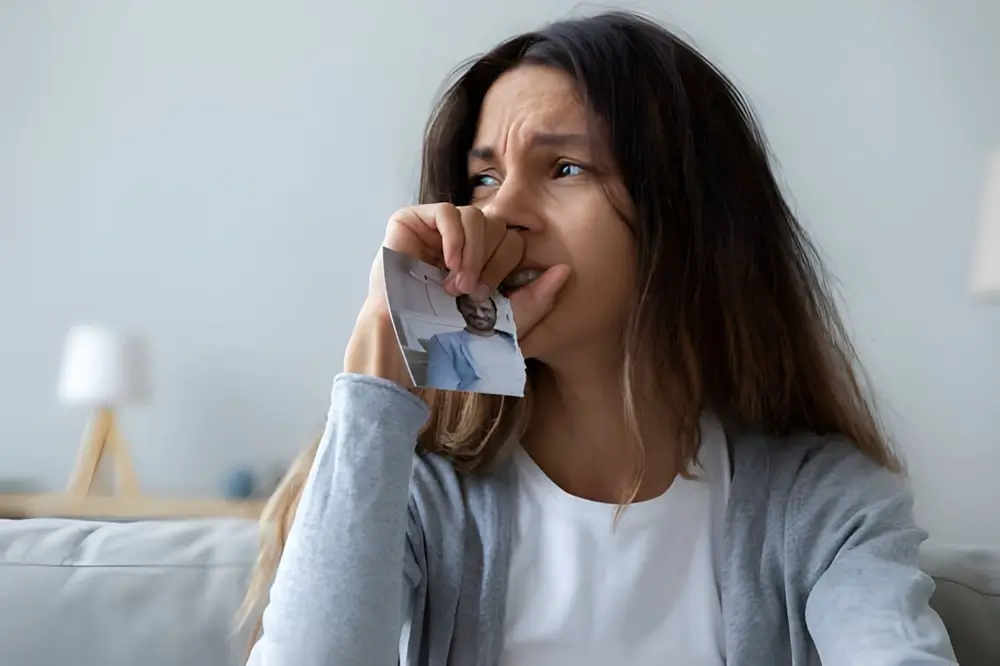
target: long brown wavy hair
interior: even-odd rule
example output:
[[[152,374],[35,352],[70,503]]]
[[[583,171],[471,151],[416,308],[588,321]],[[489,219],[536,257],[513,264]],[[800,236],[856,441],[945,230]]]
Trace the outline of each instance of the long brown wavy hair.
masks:
[[[633,498],[642,476],[642,439],[638,435],[636,407],[669,383],[669,398],[662,399],[677,425],[676,469],[686,469],[698,451],[698,416],[709,407],[753,431],[781,435],[797,431],[842,435],[881,466],[898,471],[901,465],[886,440],[871,404],[815,248],[785,201],[770,164],[768,148],[749,107],[731,82],[691,46],[652,21],[629,13],[616,12],[555,23],[504,42],[463,68],[437,104],[426,130],[419,201],[465,204],[472,198],[466,163],[485,93],[501,74],[524,63],[557,68],[574,79],[615,159],[629,198],[637,259],[634,304],[623,342],[622,395],[639,464],[626,503]],[[529,361],[529,390],[523,399],[417,389],[432,413],[416,444],[417,450],[447,456],[462,473],[486,473],[509,439],[523,430],[531,405]],[[263,511],[261,548],[244,607],[244,621],[261,610],[319,442],[300,455]]]

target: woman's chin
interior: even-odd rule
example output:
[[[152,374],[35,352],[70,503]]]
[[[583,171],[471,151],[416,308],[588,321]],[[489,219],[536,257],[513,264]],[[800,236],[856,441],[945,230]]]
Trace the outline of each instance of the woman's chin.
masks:
[[[525,361],[537,359],[537,349],[530,333],[528,335],[518,338],[518,347],[522,357]]]
[[[546,363],[546,358],[551,355],[554,346],[554,342],[550,336],[546,334],[544,330],[537,327],[528,334],[518,340],[518,345],[522,356],[525,361],[531,360],[542,363]]]
[[[568,320],[562,317],[558,310],[554,310],[540,321],[524,335],[518,337],[518,344],[522,355],[525,360],[529,359],[547,365],[557,364],[562,362],[568,351],[578,347],[580,339],[579,332],[572,327],[573,320]]]

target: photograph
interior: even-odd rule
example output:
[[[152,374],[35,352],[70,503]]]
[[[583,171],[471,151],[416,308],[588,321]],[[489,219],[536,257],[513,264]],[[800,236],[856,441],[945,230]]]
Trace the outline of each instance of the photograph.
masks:
[[[508,300],[498,292],[485,301],[477,302],[467,295],[452,296],[442,287],[446,276],[444,271],[399,252],[382,248],[386,295],[397,339],[413,383],[418,387],[523,397],[526,378],[524,361],[518,346],[513,314]]]

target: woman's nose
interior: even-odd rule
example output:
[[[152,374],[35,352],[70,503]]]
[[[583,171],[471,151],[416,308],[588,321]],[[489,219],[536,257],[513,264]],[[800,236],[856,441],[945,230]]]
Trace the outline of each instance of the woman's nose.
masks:
[[[519,231],[538,230],[541,225],[540,217],[537,212],[536,201],[528,184],[515,177],[508,176],[496,193],[486,204],[483,208],[483,212],[489,219],[502,219],[509,229]]]

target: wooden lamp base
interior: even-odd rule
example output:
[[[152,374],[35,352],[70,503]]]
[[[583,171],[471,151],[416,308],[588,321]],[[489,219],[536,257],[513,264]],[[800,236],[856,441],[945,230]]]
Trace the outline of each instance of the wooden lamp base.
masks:
[[[120,435],[115,414],[112,408],[100,408],[93,417],[78,454],[66,491],[69,495],[80,498],[90,496],[105,456],[109,454],[112,460],[115,482],[110,490],[110,494],[126,497],[135,497],[139,495],[139,486],[128,444]]]
[[[229,517],[258,520],[265,501],[236,501],[221,499],[191,499],[150,497],[141,494],[129,447],[119,431],[114,411],[103,407],[96,412],[87,429],[65,492],[48,494],[0,494],[0,517],[9,518],[59,517],[64,518],[119,519],[190,518]],[[104,483],[102,464],[110,456],[114,481],[110,484]]]

